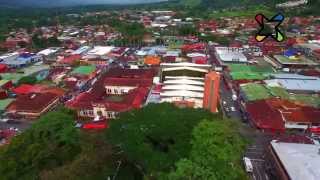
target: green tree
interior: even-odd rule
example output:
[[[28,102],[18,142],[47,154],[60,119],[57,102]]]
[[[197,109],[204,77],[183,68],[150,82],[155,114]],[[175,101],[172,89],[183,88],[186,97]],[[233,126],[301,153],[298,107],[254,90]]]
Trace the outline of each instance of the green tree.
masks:
[[[229,120],[219,121],[213,121],[205,120],[200,123],[193,131],[192,145],[192,149],[189,158],[182,159],[176,163],[177,170],[168,174],[168,179],[172,180],[195,179],[222,180],[227,179],[232,180],[245,179],[247,178],[241,166],[241,158],[246,146],[246,141],[237,133],[237,126],[235,122]]]
[[[122,114],[119,119],[110,122],[110,127],[107,131],[107,138],[112,144],[120,147],[130,162],[134,162],[137,166],[142,167],[143,171],[148,175],[158,176],[162,172],[169,172],[174,166],[175,162],[182,158],[187,157],[191,149],[191,142],[190,144],[192,130],[201,120],[207,118],[209,119],[220,118],[220,115],[214,115],[206,111],[186,108],[182,109],[178,108],[173,105],[163,103],[165,104],[152,104],[142,109]]]
[[[39,173],[43,170],[54,168],[74,159],[74,157],[80,152],[80,146],[78,142],[79,134],[77,130],[75,129],[73,120],[75,113],[66,109],[62,108],[55,112],[49,112],[32,125],[32,127],[21,134],[15,137],[9,145],[1,148],[0,151],[0,169],[1,179],[6,180],[14,180],[18,179],[25,180],[31,179],[34,180],[39,179]]]

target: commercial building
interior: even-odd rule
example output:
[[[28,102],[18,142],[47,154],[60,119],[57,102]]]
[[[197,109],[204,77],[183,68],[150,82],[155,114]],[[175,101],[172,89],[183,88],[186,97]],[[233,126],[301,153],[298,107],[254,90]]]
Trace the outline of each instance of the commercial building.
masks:
[[[288,143],[273,141],[269,145],[267,152],[267,166],[269,169],[270,173],[272,179],[287,180],[316,180],[320,179],[320,153],[319,146],[314,144],[308,144]]]
[[[191,63],[161,63],[160,82],[163,84],[161,93],[160,94],[161,98],[161,102],[167,102],[179,104],[183,104],[190,107],[201,108],[203,107],[203,102],[205,87],[205,77],[211,68],[211,65],[203,65]]]
[[[224,65],[232,63],[247,63],[248,61],[247,57],[239,50],[239,48],[220,47],[219,47],[215,47],[215,52],[217,60],[221,63],[220,64]]]
[[[320,92],[320,78],[312,76],[307,76],[295,74],[273,74],[271,77],[275,78],[270,80],[264,80],[266,81],[264,82],[270,86],[276,86],[281,87],[291,92],[292,92],[315,93]]]
[[[203,108],[207,109],[212,112],[214,113],[218,111],[217,107],[218,105],[219,98],[220,76],[221,75],[216,72],[209,72],[205,77],[205,84],[204,89],[205,89],[204,93],[203,102]]]

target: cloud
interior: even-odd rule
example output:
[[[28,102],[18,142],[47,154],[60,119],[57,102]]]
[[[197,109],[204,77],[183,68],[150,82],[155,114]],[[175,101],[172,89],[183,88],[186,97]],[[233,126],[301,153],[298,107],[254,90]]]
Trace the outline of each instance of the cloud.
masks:
[[[70,6],[81,5],[100,4],[128,4],[147,3],[151,3],[155,2],[166,1],[167,0],[0,0],[0,5],[4,5],[23,6]]]

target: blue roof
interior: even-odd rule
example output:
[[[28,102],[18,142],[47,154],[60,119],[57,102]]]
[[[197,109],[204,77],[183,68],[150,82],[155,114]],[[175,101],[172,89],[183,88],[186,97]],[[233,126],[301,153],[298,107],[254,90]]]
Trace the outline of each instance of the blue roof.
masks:
[[[274,74],[273,76],[279,84],[286,89],[296,91],[294,90],[301,91],[312,91],[319,92],[320,90],[320,78],[312,76],[307,76],[295,74]]]
[[[284,55],[288,57],[296,55],[298,52],[296,49],[288,49],[288,50],[284,52]]]
[[[277,74],[272,74],[272,78],[273,77],[277,79],[291,79],[306,80],[315,80],[319,79],[318,77],[314,76],[307,76],[298,74],[284,73],[281,73]]]
[[[23,53],[22,55],[21,53],[19,57],[22,58],[29,58],[35,55],[31,53]]]

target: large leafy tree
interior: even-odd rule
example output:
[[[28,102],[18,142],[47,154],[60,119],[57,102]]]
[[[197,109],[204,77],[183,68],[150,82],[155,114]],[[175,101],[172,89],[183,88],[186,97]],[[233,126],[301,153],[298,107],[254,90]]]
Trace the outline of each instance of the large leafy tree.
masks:
[[[214,115],[206,111],[187,108],[180,109],[170,104],[162,104],[156,105],[152,104],[140,110],[135,110],[121,115],[120,118],[110,122],[110,127],[107,132],[107,139],[114,145],[118,146],[124,153],[127,157],[129,161],[134,162],[136,166],[140,167],[147,176],[159,176],[160,172],[168,172],[173,168],[176,161],[189,155],[191,149],[191,145],[190,141],[192,136],[192,129],[203,119],[216,119],[221,117],[218,115]]]
[[[78,141],[79,137],[79,133],[74,127],[73,121],[74,117],[74,113],[63,108],[58,111],[49,113],[41,118],[38,122],[34,123],[32,127],[16,137],[12,141],[9,145],[0,149],[0,169],[1,179],[7,180],[26,179],[39,179],[39,175],[41,171],[57,167],[73,159],[80,151],[80,146]]]
[[[237,132],[237,127],[234,122],[229,120],[219,121],[212,121],[204,120],[193,130],[192,149],[189,158],[182,159],[176,163],[177,169],[166,177],[171,180],[196,179],[220,180],[227,179],[246,179],[245,174],[240,164],[241,157],[245,148],[246,143]]]

